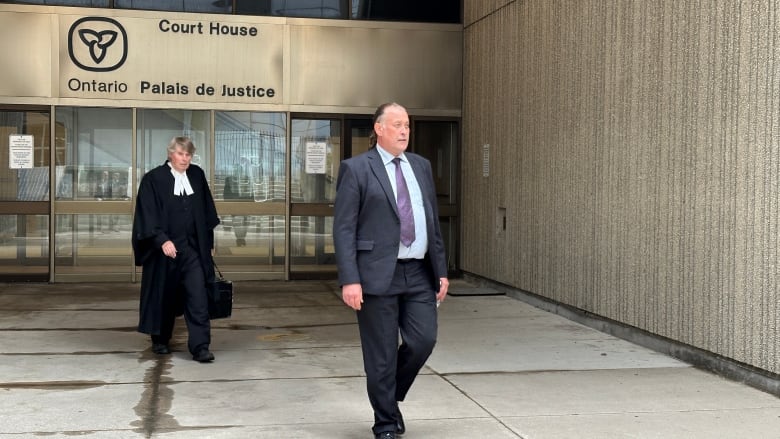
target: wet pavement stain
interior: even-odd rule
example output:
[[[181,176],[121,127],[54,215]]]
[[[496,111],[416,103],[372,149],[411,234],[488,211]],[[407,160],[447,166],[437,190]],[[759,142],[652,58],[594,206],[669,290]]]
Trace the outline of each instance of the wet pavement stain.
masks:
[[[168,413],[172,406],[174,391],[169,386],[172,382],[164,380],[172,367],[170,355],[160,356],[154,355],[150,349],[143,354],[141,361],[153,361],[153,365],[148,369],[144,377],[144,390],[139,401],[134,410],[139,419],[132,422],[131,426],[135,428],[135,432],[143,434],[147,438],[151,438],[155,432],[163,429],[167,431],[181,427],[174,417]]]

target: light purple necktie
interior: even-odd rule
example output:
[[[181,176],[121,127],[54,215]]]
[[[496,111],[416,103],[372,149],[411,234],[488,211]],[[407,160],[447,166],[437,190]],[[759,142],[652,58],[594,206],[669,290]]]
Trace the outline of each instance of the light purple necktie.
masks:
[[[410,195],[400,164],[400,158],[395,157],[393,161],[396,167],[397,206],[400,219],[400,239],[404,246],[409,247],[415,239],[415,227]]]

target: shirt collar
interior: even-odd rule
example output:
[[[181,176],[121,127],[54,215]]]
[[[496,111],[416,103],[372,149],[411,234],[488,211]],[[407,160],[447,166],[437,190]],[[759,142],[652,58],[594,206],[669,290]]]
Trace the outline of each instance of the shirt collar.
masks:
[[[167,162],[168,165],[174,178],[174,182],[173,195],[180,195],[184,194],[188,195],[192,195],[194,191],[191,185],[187,176],[186,171],[184,173],[180,173],[174,169],[171,163]]]
[[[179,173],[173,166],[170,161],[166,161],[166,163],[169,167],[171,171],[172,175],[174,175],[174,177],[184,175],[186,175],[186,171],[183,173]]]
[[[382,160],[385,165],[390,164],[395,157],[389,152],[383,148],[377,143],[376,146]],[[408,162],[407,157],[406,159],[405,153],[401,153],[398,157],[404,162]]]

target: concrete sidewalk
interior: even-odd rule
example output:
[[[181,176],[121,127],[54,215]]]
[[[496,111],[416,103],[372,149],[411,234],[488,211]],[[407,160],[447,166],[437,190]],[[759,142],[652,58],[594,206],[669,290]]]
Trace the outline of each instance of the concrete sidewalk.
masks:
[[[372,413],[366,395],[355,314],[342,304],[334,282],[301,281],[297,282],[237,282],[233,318],[214,321],[212,349],[217,359],[212,365],[194,362],[186,351],[186,330],[179,319],[171,356],[152,355],[147,337],[136,332],[138,284],[0,284],[0,438],[69,437],[122,438],[371,438]],[[490,290],[455,279],[451,297],[441,305],[439,344],[402,407],[407,427],[404,439],[433,438],[768,438],[780,438],[780,400],[768,393],[704,372],[679,361],[594,330]]]

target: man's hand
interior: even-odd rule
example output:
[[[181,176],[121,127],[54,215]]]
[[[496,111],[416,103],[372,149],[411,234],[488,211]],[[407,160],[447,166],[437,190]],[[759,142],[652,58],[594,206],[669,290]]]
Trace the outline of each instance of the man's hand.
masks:
[[[449,285],[449,280],[445,277],[441,278],[440,279],[440,286],[439,290],[436,295],[436,299],[438,303],[442,302],[445,298],[447,294]]]
[[[169,240],[162,244],[162,250],[165,255],[171,258],[175,258],[177,254],[177,251],[175,246],[172,241]]]
[[[362,287],[360,283],[356,283],[352,284],[342,285],[342,298],[345,304],[358,312],[361,308],[363,302]]]

